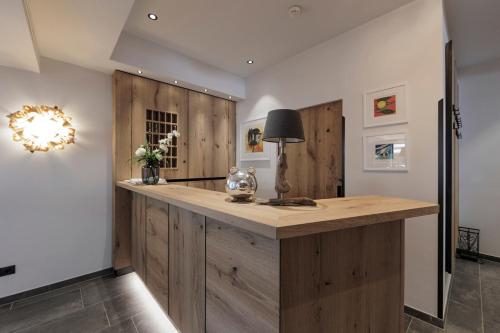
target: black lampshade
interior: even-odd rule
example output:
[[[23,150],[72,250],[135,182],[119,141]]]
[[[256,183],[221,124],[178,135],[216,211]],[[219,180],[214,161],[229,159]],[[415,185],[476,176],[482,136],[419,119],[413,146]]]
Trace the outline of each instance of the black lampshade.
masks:
[[[279,138],[285,138],[287,143],[296,143],[305,141],[303,126],[300,114],[298,111],[289,109],[277,109],[269,112],[267,118],[264,131],[263,140],[270,142],[279,142]]]

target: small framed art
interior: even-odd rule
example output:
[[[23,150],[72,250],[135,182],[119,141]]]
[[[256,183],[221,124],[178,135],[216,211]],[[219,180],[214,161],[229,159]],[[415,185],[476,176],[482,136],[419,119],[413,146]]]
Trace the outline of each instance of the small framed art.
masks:
[[[243,161],[266,160],[270,160],[270,149],[269,144],[263,141],[263,136],[265,124],[267,118],[265,117],[249,121],[243,122],[240,127],[240,160]]]
[[[363,137],[364,153],[364,170],[371,171],[408,171],[409,167],[408,136],[407,132],[399,132],[401,133],[373,135],[366,135]]]
[[[401,84],[390,86],[390,87],[378,90],[366,92],[364,95],[364,127],[371,127],[388,125],[406,123],[408,122],[408,111],[406,83],[401,83]]]

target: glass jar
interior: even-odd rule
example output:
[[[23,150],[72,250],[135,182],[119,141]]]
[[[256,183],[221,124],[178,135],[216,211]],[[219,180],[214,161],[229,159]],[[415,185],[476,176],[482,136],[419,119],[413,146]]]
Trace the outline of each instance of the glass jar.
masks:
[[[142,167],[142,180],[143,184],[148,185],[154,185],[158,183],[160,178],[160,170],[159,166],[148,166],[146,165]]]

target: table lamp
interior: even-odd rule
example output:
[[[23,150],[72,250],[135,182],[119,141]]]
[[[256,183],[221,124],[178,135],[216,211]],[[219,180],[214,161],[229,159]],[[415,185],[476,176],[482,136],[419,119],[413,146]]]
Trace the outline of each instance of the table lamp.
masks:
[[[290,191],[290,183],[286,180],[287,160],[285,149],[287,143],[300,143],[305,141],[303,126],[299,111],[288,109],[277,109],[269,112],[267,118],[264,131],[263,141],[278,143],[278,152],[279,154],[277,163],[276,174],[275,188],[278,198],[270,200],[269,204],[282,205],[312,205],[311,200],[306,198],[284,199],[284,194]]]

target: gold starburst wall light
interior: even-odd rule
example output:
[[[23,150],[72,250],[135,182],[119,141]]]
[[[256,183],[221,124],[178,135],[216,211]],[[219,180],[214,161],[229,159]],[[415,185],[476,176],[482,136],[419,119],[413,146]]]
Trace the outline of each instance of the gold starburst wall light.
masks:
[[[10,119],[9,126],[14,132],[13,139],[22,143],[26,149],[33,153],[36,151],[46,152],[51,149],[63,149],[65,144],[70,144],[75,142],[75,134],[76,130],[71,126],[71,118],[65,115],[57,106],[51,107],[45,105],[35,106],[31,106],[25,105],[21,110],[6,116]]]

